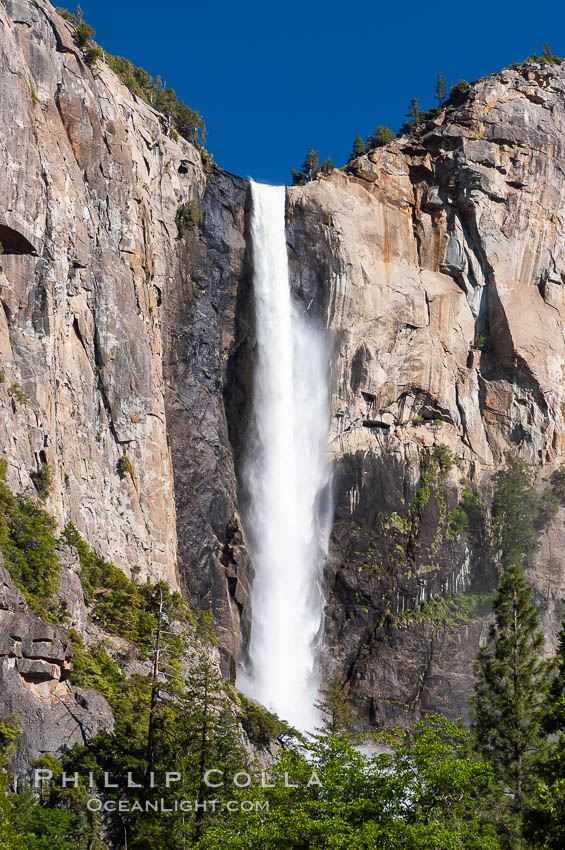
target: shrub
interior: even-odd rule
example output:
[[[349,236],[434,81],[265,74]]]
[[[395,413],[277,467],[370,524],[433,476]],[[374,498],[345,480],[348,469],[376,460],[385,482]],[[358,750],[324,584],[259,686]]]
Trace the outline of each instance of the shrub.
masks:
[[[472,344],[472,348],[478,350],[482,350],[486,347],[487,341],[485,336],[481,333],[476,333]]]
[[[4,558],[5,565],[17,587],[23,592],[31,609],[48,622],[57,622],[54,605],[54,597],[58,584],[60,566],[56,556],[57,541],[55,536],[56,522],[37,502],[20,495],[14,495],[5,483],[5,467],[0,472],[0,545]]]
[[[168,132],[173,140],[177,133],[186,140],[197,145],[203,145],[206,134],[205,122],[199,113],[186,105],[183,101],[179,101],[173,88],[164,88],[160,77],[153,78],[145,69],[136,66],[124,57],[114,56],[106,53],[105,58],[107,64],[134,95],[148,103],[167,117],[168,121]]]
[[[106,631],[129,640],[141,647],[146,645],[157,623],[156,616],[162,591],[166,611],[169,617],[180,621],[191,622],[191,616],[187,605],[177,592],[172,593],[165,584],[135,584],[119,569],[94,552],[82,538],[74,525],[70,521],[65,527],[63,534],[64,541],[77,549],[81,566],[81,581],[86,603],[92,606],[92,619]],[[167,641],[175,643],[175,635],[170,635]]]
[[[8,389],[8,391],[13,398],[19,403],[24,405],[28,403],[28,398],[24,391],[22,390],[21,386],[18,382],[14,382]]]
[[[73,19],[73,14],[69,11],[61,7],[56,7],[56,12],[64,19],[68,21],[72,21]]]
[[[450,88],[450,92],[449,99],[455,101],[455,102],[462,101],[470,88],[470,84],[464,79],[460,79],[455,85]]]
[[[75,25],[74,38],[76,44],[83,49],[88,46],[95,32],[95,30],[89,25],[83,21]]]
[[[389,127],[385,126],[379,125],[371,136],[367,140],[367,144],[370,149],[382,147],[394,140],[395,136],[394,132]]]
[[[122,479],[129,475],[133,478],[133,467],[131,461],[127,455],[123,455],[125,456],[120,457],[117,463],[117,471],[119,475]]]
[[[175,219],[178,231],[179,238],[188,230],[198,225],[201,221],[203,216],[198,203],[196,200],[192,200],[178,207]]]
[[[69,629],[69,636],[73,649],[73,667],[71,677],[71,681],[74,686],[92,688],[98,691],[110,701],[119,685],[125,678],[118,666],[110,657],[102,647],[93,647],[86,650],[81,637],[74,629]]]
[[[40,465],[40,469],[34,472],[30,473],[30,477],[41,499],[45,500],[48,496],[52,486],[52,476],[48,464],[44,462]]]
[[[240,719],[241,724],[249,739],[258,746],[264,748],[269,746],[272,740],[276,740],[279,736],[285,732],[290,731],[288,725],[282,721],[275,715],[249,700],[241,692],[238,696],[242,711]]]

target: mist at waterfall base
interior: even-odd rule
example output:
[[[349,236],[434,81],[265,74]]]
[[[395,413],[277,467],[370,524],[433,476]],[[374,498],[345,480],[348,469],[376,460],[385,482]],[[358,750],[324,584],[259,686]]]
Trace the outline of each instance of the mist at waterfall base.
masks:
[[[257,350],[253,392],[252,413],[243,466],[243,476],[246,499],[244,522],[254,570],[251,598],[252,622],[246,669],[237,674],[237,687],[297,728],[311,732],[320,724],[315,704],[320,683],[316,671],[316,655],[322,638],[324,602],[321,585],[321,573],[327,549],[331,522],[331,472],[327,457],[327,439],[329,420],[329,348],[324,332],[305,316],[291,297],[285,231],[285,188],[252,183],[251,231]]]

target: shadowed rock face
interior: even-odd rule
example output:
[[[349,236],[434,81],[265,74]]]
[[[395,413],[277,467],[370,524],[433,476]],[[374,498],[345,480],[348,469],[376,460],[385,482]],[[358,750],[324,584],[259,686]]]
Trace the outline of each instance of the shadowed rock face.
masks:
[[[167,329],[165,357],[167,426],[173,461],[177,515],[179,570],[183,587],[196,606],[213,610],[226,676],[230,670],[230,658],[240,658],[249,629],[249,562],[239,517],[234,457],[241,443],[252,375],[246,361],[250,335],[249,262],[245,236],[245,218],[248,182],[218,170],[209,180],[201,203],[202,223],[181,233],[177,241],[179,261],[177,273],[165,290],[163,310]]]
[[[471,534],[447,533],[446,518],[457,506],[464,486],[490,494],[492,476],[510,450],[533,462],[542,480],[563,462],[563,337],[565,69],[553,66],[527,65],[480,80],[411,138],[400,139],[305,187],[288,190],[288,238],[292,287],[304,310],[329,330],[333,345],[330,447],[335,463],[336,520],[326,572],[326,645],[322,660],[325,670],[341,665],[353,703],[366,724],[411,720],[420,710],[443,709],[451,716],[466,712],[474,656],[488,617],[479,604],[465,621],[409,617],[419,601],[493,589],[487,549],[488,515]],[[127,90],[103,62],[94,77],[73,42],[71,30],[46,0],[0,2],[0,238],[6,248],[0,258],[0,444],[11,488],[35,495],[29,474],[47,460],[55,481],[46,506],[62,524],[70,519],[95,549],[126,571],[140,565],[143,577],[164,578],[183,589],[195,606],[213,609],[225,671],[244,651],[249,629],[249,564],[239,516],[246,494],[236,487],[249,414],[255,347],[247,229],[248,183],[218,170],[206,175],[197,148],[166,136],[166,120]],[[542,540],[533,582],[550,648],[555,643],[564,591],[562,515]],[[11,654],[8,672],[18,688],[67,688],[59,661]],[[426,502],[421,496],[422,463],[439,444],[447,445],[457,461]],[[70,555],[60,589],[79,631],[86,615]],[[175,218],[180,205],[195,201],[203,216],[179,236]],[[119,476],[116,464],[127,453],[133,473]],[[409,523],[409,504],[420,498],[416,521]]]

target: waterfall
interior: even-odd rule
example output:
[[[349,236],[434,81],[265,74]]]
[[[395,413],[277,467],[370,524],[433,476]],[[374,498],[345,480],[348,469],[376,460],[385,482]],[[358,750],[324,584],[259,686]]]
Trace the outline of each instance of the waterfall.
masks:
[[[315,667],[316,650],[321,638],[324,602],[321,589],[321,572],[329,538],[330,512],[330,469],[327,460],[327,438],[329,422],[329,350],[324,333],[303,315],[291,297],[285,233],[285,188],[251,183],[252,205],[251,229],[257,346],[257,357],[253,390],[252,422],[245,452],[243,476],[247,500],[244,520],[254,571],[251,599],[252,620],[248,668],[238,675],[237,687],[301,730],[313,730],[318,722],[315,704],[319,684]]]

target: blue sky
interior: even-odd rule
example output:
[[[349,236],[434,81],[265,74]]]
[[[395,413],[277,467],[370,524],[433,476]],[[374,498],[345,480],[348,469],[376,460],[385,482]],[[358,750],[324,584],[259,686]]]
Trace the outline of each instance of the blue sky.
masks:
[[[207,146],[218,163],[231,172],[265,182],[289,183],[291,167],[299,167],[309,146],[341,166],[347,159],[357,132],[366,138],[379,123],[397,129],[403,122],[410,97],[419,97],[421,109],[432,107],[438,70],[443,72],[448,87],[462,78],[470,81],[537,52],[547,40],[555,54],[565,55],[565,10],[562,2],[483,2],[386,2],[288,2],[281,4],[211,0],[189,4],[179,0],[157,3],[140,0],[81,0],[84,17],[96,30],[96,40],[110,52],[124,56],[175,88],[180,98],[203,114],[208,128]]]

